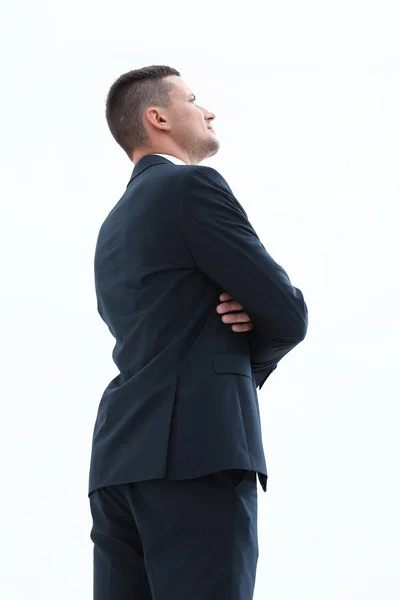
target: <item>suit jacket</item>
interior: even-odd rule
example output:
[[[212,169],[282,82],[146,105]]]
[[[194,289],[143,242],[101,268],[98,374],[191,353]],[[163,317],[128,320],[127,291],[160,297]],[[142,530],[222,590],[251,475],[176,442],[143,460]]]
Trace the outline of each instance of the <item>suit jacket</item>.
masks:
[[[137,161],[124,193],[100,227],[95,251],[94,270],[98,312],[115,338],[112,357],[120,373],[109,383],[102,395],[94,428],[89,480],[89,494],[102,486],[154,479],[184,479],[232,468],[255,470],[265,492],[268,474],[264,454],[257,393],[282,358],[305,337],[308,323],[307,308],[301,291],[292,285],[286,272],[269,255],[224,178],[214,168],[197,165],[178,165],[159,155],[149,154]],[[220,294],[225,291],[240,302],[252,320],[254,330],[235,334],[216,311]]]

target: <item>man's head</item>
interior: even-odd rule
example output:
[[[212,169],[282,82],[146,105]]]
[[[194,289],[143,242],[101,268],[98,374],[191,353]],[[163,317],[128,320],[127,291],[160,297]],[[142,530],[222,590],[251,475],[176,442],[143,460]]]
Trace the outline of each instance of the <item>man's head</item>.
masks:
[[[147,154],[156,153],[175,155],[187,164],[197,164],[203,160],[216,154],[219,148],[219,143],[214,132],[210,128],[215,115],[195,102],[195,97],[190,89],[180,77],[180,72],[167,66],[150,66],[125,73],[114,82],[109,91],[106,102],[106,119],[113,137],[134,163]]]

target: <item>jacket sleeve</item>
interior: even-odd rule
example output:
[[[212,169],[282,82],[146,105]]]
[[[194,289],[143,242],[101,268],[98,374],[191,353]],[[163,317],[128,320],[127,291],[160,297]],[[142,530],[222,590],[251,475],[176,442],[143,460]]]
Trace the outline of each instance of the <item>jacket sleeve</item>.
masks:
[[[213,168],[202,166],[190,166],[183,182],[180,206],[181,227],[194,263],[212,280],[241,304],[255,327],[250,333],[250,358],[257,385],[260,389],[281,359],[305,337],[308,324],[307,308],[301,291],[292,285],[286,272],[267,252],[249,221],[243,208],[234,196],[225,179]]]

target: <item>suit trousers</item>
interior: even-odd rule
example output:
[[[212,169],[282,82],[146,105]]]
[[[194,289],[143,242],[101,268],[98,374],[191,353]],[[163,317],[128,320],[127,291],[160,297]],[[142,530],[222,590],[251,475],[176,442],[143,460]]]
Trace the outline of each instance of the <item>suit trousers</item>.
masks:
[[[98,489],[89,496],[93,525],[90,536],[94,544],[93,552],[94,600],[253,600],[258,553],[257,516],[257,479],[254,471],[232,469],[191,479],[179,480],[158,479],[110,486]]]

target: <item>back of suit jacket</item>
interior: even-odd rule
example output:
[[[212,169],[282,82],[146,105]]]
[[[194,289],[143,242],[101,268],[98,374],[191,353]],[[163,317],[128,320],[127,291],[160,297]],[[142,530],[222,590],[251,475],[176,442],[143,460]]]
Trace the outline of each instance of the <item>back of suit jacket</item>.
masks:
[[[161,478],[174,479],[191,478],[226,469],[250,469],[258,472],[261,485],[266,490],[267,471],[263,448],[257,392],[282,358],[305,337],[308,323],[307,308],[301,291],[292,285],[286,273],[268,254],[224,178],[211,167],[175,164],[153,153],[139,160],[123,195],[101,225],[95,251],[95,282],[98,311],[115,339],[113,358],[120,372],[107,386],[101,399],[94,429],[89,480],[89,494],[102,486]],[[254,331],[235,334],[216,311],[220,294],[225,291],[240,302],[254,324]]]

